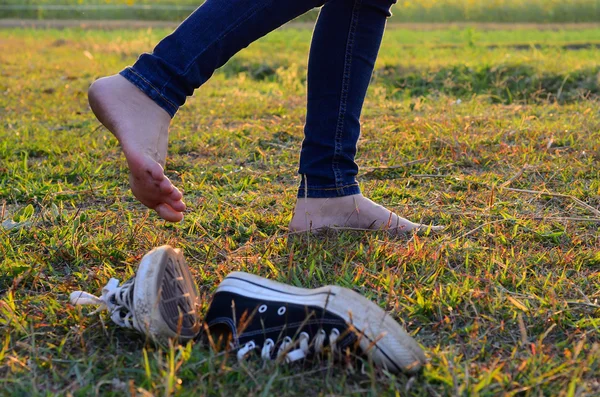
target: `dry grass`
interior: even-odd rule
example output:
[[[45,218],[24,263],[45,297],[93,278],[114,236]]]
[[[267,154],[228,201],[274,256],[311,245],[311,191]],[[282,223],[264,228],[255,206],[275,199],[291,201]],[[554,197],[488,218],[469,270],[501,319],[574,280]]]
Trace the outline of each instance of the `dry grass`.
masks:
[[[288,239],[286,226],[295,200],[296,167],[304,117],[304,67],[310,32],[303,30],[278,31],[240,54],[194,96],[174,121],[167,172],[185,191],[190,210],[183,224],[166,225],[138,204],[127,189],[125,162],[113,137],[96,123],[86,103],[86,88],[95,78],[121,69],[166,32],[122,31],[116,32],[0,30],[0,216],[22,225],[0,233],[0,395],[314,395],[351,394],[593,396],[600,394],[600,287],[599,221],[600,195],[600,107],[596,99],[597,50],[576,51],[554,46],[488,49],[488,43],[523,43],[525,36],[540,43],[581,41],[598,34],[597,30],[568,32],[435,30],[430,32],[389,31],[363,115],[363,134],[360,144],[361,183],[365,194],[409,218],[448,226],[443,234],[393,239],[383,234],[342,232],[308,240]],[[367,367],[364,373],[322,363],[263,368],[259,361],[241,365],[198,344],[163,349],[152,346],[135,334],[114,327],[106,316],[88,316],[66,302],[74,288],[98,292],[110,277],[131,277],[142,255],[156,245],[168,243],[183,249],[206,299],[228,271],[243,270],[307,288],[332,283],[354,288],[390,311],[425,348],[431,361],[420,376],[411,380]],[[562,80],[561,96],[551,81]],[[439,47],[458,41],[458,48]]]

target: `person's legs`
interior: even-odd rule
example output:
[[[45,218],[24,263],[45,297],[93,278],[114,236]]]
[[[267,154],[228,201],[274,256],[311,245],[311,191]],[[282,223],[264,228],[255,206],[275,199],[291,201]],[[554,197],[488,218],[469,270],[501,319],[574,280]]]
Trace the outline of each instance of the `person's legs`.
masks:
[[[308,79],[307,114],[299,171],[302,177],[295,212],[289,228],[293,231],[313,230],[335,226],[365,229],[378,229],[383,228],[406,232],[422,226],[399,217],[383,207],[362,196],[356,178],[358,168],[355,162],[356,146],[360,133],[360,116],[364,100],[377,57],[387,18],[391,15],[390,8],[397,0],[331,0],[322,7],[314,33],[309,58]]]
[[[208,0],[180,25],[176,31],[158,44],[153,53],[142,55],[133,67],[125,69],[121,74],[100,79],[90,87],[89,98],[92,109],[98,118],[118,139],[127,159],[130,171],[130,184],[133,193],[143,204],[155,210],[163,218],[169,221],[180,221],[186,206],[182,201],[182,195],[165,176],[163,168],[166,160],[169,124],[176,111],[194,91],[234,54],[255,40],[303,13],[323,4],[324,0]]]

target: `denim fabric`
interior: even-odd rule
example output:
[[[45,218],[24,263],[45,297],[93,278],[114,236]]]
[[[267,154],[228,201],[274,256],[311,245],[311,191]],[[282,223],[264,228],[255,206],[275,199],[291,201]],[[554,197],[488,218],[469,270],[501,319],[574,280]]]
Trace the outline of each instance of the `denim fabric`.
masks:
[[[390,16],[390,8],[397,0],[207,0],[170,35],[163,39],[150,54],[142,54],[134,65],[123,70],[121,74],[145,93],[173,117],[186,98],[211,77],[215,70],[222,66],[236,53],[254,41],[294,18],[316,7],[322,7],[314,32],[309,56],[307,110],[304,140],[302,146],[299,173],[303,176],[298,195],[314,198],[335,197],[361,193],[356,178],[358,168],[355,162],[356,146],[360,133],[360,114],[385,27],[386,18]]]

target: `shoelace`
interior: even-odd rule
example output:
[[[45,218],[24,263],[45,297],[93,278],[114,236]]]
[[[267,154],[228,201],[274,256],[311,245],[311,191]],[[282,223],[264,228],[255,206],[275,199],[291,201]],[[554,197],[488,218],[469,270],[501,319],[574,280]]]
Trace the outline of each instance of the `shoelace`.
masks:
[[[291,350],[294,345],[293,339],[288,336],[284,338],[279,347],[276,357],[277,361],[283,358],[287,364],[304,358],[308,356],[310,352],[310,337],[308,333],[301,332],[298,338],[298,348]],[[314,339],[314,350],[316,354],[323,353],[325,341],[329,338],[329,345],[332,351],[336,351],[337,347],[336,343],[340,333],[337,328],[333,328],[328,336],[325,330],[320,329]],[[270,361],[272,358],[272,354],[275,348],[275,343],[272,339],[267,338],[264,343],[261,350],[261,358],[265,361]],[[237,351],[237,358],[239,361],[243,361],[249,353],[258,347],[254,341],[250,341]]]
[[[111,278],[102,291],[102,295],[99,297],[84,291],[75,291],[70,294],[70,300],[73,305],[93,305],[99,307],[89,315],[105,310],[110,312],[112,321],[120,326],[128,328],[134,328],[142,332],[144,331],[137,322],[133,312],[132,292],[134,285],[134,278],[128,280],[119,287],[119,279]]]

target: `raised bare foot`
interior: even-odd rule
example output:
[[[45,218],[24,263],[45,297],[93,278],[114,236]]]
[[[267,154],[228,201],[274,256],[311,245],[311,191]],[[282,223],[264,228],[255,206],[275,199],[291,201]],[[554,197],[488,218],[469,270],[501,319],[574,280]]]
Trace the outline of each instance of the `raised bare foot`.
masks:
[[[332,198],[298,198],[293,217],[289,225],[290,231],[296,232],[309,230],[314,231],[324,228],[346,227],[355,229],[386,230],[396,233],[404,233],[432,228],[430,230],[441,230],[444,226],[432,226],[414,223],[400,217],[384,207],[375,203],[361,194]]]
[[[186,207],[182,199],[182,194],[170,181],[164,173],[168,141],[168,130],[171,119],[170,115],[120,74],[100,79],[93,83],[88,92],[91,108],[98,119],[119,141],[128,163],[130,174],[129,179],[132,192],[141,203],[157,212],[159,216],[168,221],[174,222],[181,221]]]

